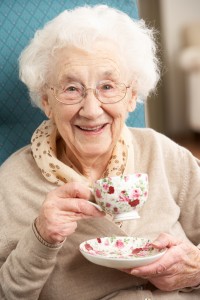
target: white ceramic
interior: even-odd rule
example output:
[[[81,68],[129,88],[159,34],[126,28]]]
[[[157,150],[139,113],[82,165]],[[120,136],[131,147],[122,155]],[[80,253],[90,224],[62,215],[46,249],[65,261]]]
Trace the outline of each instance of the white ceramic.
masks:
[[[99,211],[103,211],[102,207],[95,203],[90,201],[88,201],[92,206],[96,207]]]
[[[80,244],[79,250],[85,258],[89,261],[96,264],[107,267],[123,269],[124,268],[131,268],[149,264],[154,261],[160,258],[166,251],[166,249],[160,250],[153,248],[150,240],[144,238],[130,237],[105,237],[101,238],[97,238],[86,241]]]
[[[148,178],[147,174],[143,173],[137,173],[129,175],[103,178],[95,182],[93,188],[94,192],[94,196],[97,204],[102,207],[105,212],[114,216],[114,221],[121,221],[126,220],[135,219],[139,218],[138,210],[141,208],[147,199],[148,193]]]

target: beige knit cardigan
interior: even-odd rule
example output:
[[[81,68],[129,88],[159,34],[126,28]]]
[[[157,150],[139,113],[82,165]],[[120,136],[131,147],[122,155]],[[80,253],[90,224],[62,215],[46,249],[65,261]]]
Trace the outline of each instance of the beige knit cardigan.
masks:
[[[200,174],[199,161],[192,156],[190,152],[163,136],[150,129],[131,129],[133,138],[134,156],[132,162],[132,172],[146,172],[149,177],[149,196],[147,201],[140,211],[141,218],[137,220],[124,222],[121,229],[107,217],[99,219],[79,220],[76,232],[67,238],[63,245],[56,247],[51,247],[40,242],[32,225],[46,194],[57,186],[52,183],[48,182],[42,175],[31,154],[30,145],[13,154],[0,168],[0,299],[15,300],[79,300],[134,299],[189,300],[200,299],[200,289],[184,289],[183,291],[163,292],[148,284],[146,280],[129,275],[117,270],[96,265],[87,261],[79,252],[79,244],[90,238],[115,235],[122,236],[126,235],[153,238],[157,237],[160,232],[166,232],[183,239],[188,239],[198,247],[200,240]]]

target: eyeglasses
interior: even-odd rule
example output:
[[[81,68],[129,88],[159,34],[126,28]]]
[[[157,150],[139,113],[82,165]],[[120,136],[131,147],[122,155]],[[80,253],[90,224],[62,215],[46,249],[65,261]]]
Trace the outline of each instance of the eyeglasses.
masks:
[[[81,84],[77,82],[74,82],[67,84],[61,88],[57,88],[51,87],[50,88],[53,92],[55,99],[60,102],[66,105],[72,105],[80,103],[87,95],[88,90],[92,90],[95,96],[101,103],[106,104],[112,104],[116,103],[120,101],[126,96],[127,90],[131,86],[127,86],[123,83],[118,83],[111,81],[104,81],[106,82],[101,82],[97,84],[96,88],[86,88]]]

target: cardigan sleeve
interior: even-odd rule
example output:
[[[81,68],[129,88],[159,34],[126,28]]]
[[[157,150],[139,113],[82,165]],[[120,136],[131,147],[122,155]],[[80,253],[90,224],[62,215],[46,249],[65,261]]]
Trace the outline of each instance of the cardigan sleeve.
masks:
[[[7,299],[12,300],[16,299],[25,300],[35,300],[39,298],[40,292],[53,269],[56,261],[56,257],[58,252],[62,245],[54,247],[50,247],[40,242],[33,231],[31,226],[22,237],[15,248],[12,250],[6,260],[3,262],[1,256],[0,281],[0,299]],[[6,249],[6,238],[3,245],[1,240],[1,246]]]
[[[0,299],[5,299],[14,300],[18,299],[23,300],[35,300],[39,298],[40,293],[47,281],[49,276],[53,270],[57,259],[57,254],[62,245],[52,246],[41,242],[34,228],[33,221],[38,214],[38,210],[43,200],[45,193],[43,182],[38,181],[39,171],[34,166],[30,152],[28,147],[27,150],[21,150],[16,154],[5,162],[0,168],[0,259]]]
[[[179,195],[179,205],[181,209],[180,216],[180,222],[187,236],[194,244],[200,248],[200,217],[199,219],[200,213],[200,161],[194,157],[192,155],[188,150],[182,149],[182,153],[180,157],[182,174],[180,174],[182,181],[182,188]]]

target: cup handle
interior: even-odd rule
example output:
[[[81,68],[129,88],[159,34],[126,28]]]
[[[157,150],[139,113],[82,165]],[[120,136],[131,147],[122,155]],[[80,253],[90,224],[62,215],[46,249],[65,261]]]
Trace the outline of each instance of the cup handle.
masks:
[[[103,209],[101,208],[102,207],[97,204],[93,202],[89,201],[88,202],[100,211],[103,211]]]
[[[93,196],[94,196],[94,192],[93,188],[89,187],[89,189]]]
[[[102,207],[97,204],[89,200],[89,203],[95,207],[100,211],[103,211],[103,209],[101,208]],[[93,199],[95,199],[94,192],[93,188],[89,187],[89,189],[92,195]]]

